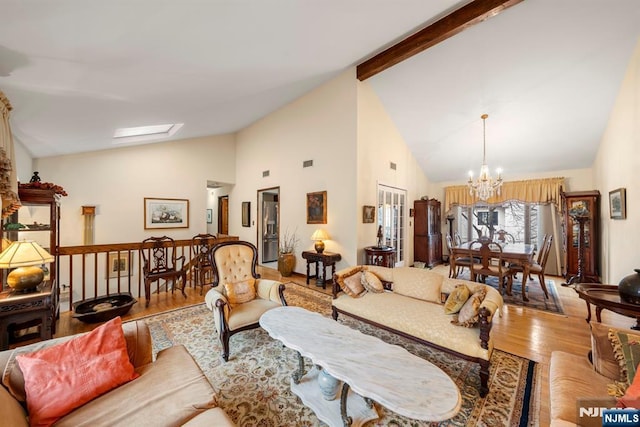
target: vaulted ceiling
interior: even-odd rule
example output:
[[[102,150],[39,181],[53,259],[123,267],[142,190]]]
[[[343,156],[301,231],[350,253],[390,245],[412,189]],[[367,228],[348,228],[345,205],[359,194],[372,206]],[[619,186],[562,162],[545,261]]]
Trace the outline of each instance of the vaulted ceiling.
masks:
[[[166,123],[185,123],[171,140],[237,131],[341,73],[468,3],[449,0],[306,0],[216,0],[211,2],[158,0],[117,1],[75,0],[48,1],[1,0],[0,29],[0,87],[13,104],[12,125],[15,137],[36,157],[115,148],[112,137],[115,128]],[[491,167],[502,166],[505,174],[590,167],[629,60],[640,35],[640,3],[636,0],[526,0],[368,79],[429,178],[435,182],[464,179],[469,168],[477,172],[482,154],[482,113],[487,114],[487,161]]]

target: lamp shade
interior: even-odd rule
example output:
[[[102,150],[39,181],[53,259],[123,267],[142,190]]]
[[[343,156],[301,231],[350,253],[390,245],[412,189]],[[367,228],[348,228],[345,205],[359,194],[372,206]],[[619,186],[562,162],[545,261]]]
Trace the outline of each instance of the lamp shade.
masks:
[[[318,230],[315,230],[311,237],[311,240],[316,240],[314,241],[322,240],[326,240],[330,239],[329,235],[328,234],[325,230],[321,229],[316,229]]]
[[[15,241],[11,243],[11,245],[0,254],[0,268],[13,268],[37,265],[54,262],[54,257],[41,247],[36,241],[24,240],[22,241]]]

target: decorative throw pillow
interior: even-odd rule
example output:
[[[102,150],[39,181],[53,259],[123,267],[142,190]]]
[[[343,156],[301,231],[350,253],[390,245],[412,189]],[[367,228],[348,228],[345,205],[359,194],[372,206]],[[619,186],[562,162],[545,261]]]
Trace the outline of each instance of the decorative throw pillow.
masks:
[[[640,362],[640,335],[630,331],[610,329],[608,336],[613,348],[613,352],[620,369],[620,380],[628,386],[633,382],[636,372],[637,367]]]
[[[620,380],[620,369],[614,354],[612,345],[608,337],[610,326],[597,322],[590,322],[591,338],[591,350],[593,367],[596,372],[608,378]]]
[[[255,279],[251,278],[243,281],[232,283],[225,283],[224,287],[226,296],[230,304],[233,305],[245,303],[254,300],[256,297],[255,283]]]
[[[451,322],[456,325],[467,327],[473,327],[479,322],[479,312],[480,306],[486,295],[486,288],[483,287],[468,298],[460,310],[457,315]]]
[[[367,291],[376,293],[380,293],[384,291],[384,287],[382,281],[378,277],[378,276],[373,273],[369,271],[362,271],[361,279],[361,283]]]
[[[618,399],[616,406],[619,408],[640,408],[640,375],[636,375],[633,380],[631,384],[626,390],[623,396]]]
[[[100,326],[89,333],[54,346],[31,353],[17,356],[16,359],[24,375],[27,404],[31,426],[50,425],[76,408],[93,399],[113,389],[138,377],[129,359],[120,317],[116,318]]]
[[[343,279],[344,286],[342,287],[343,291],[352,297],[358,297],[362,295],[366,290],[362,284],[362,278],[361,280],[362,272],[357,272],[357,273],[347,277]]]
[[[458,313],[465,303],[469,298],[470,294],[470,289],[464,284],[462,283],[457,285],[452,292],[448,296],[444,305],[444,314],[453,314]]]

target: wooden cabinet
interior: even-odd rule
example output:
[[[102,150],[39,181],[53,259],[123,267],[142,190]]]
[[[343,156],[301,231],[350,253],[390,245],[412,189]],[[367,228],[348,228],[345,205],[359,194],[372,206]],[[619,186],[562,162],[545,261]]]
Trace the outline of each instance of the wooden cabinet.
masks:
[[[418,200],[414,201],[414,262],[423,262],[430,267],[442,263],[442,244],[441,221],[441,203],[435,199],[428,200]]]
[[[569,210],[583,205],[589,213],[584,225],[584,250],[583,271],[586,281],[593,282],[599,282],[600,244],[599,238],[600,216],[600,191],[583,191],[581,192],[568,192],[562,193],[563,225],[563,231],[564,237],[563,246],[565,258],[565,277],[568,279],[578,274],[580,228],[578,221],[574,221],[569,214]]]

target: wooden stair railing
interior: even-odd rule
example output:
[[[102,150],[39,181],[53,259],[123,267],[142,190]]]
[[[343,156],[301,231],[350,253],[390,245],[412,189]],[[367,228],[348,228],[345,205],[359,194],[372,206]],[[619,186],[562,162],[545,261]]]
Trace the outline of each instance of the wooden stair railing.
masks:
[[[121,243],[94,245],[70,246],[58,247],[58,253],[59,265],[57,271],[57,280],[61,293],[61,298],[66,304],[66,296],[68,290],[68,310],[72,311],[74,302],[80,301],[90,298],[122,292],[129,292],[138,298],[144,297],[144,282],[141,269],[142,263],[142,258],[139,251],[142,245],[140,241],[132,243]],[[185,255],[185,268],[187,268],[187,284],[193,284],[190,271],[193,266],[191,259],[191,238],[182,240],[175,240],[176,244],[177,256]],[[124,254],[128,262],[128,273],[118,271],[115,277],[109,279],[109,256],[113,252],[119,258]],[[219,235],[215,243],[239,240],[236,236]],[[151,291],[158,292],[166,283],[157,287]],[[67,310],[62,305],[60,310]]]

